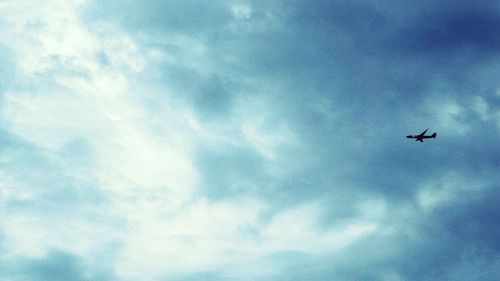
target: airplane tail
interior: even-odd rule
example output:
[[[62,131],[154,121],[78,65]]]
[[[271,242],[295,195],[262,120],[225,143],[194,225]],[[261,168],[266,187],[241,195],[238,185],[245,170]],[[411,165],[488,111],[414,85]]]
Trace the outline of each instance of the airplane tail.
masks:
[[[435,131],[431,136],[432,138],[436,138],[437,135]]]

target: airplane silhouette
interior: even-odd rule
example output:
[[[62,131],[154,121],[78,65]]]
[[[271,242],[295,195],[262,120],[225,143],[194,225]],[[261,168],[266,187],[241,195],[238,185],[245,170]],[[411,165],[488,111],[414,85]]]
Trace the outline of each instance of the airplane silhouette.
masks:
[[[436,137],[436,132],[435,132],[431,135],[426,136],[425,133],[426,133],[428,129],[427,129],[420,134],[418,135],[409,135],[405,137],[410,138],[415,138],[417,142],[418,141],[419,141],[423,143],[423,139],[437,138]]]

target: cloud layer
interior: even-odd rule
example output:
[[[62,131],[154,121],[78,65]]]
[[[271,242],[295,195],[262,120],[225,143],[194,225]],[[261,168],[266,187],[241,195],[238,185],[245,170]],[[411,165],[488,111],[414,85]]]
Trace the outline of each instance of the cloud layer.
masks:
[[[0,280],[470,280],[492,280],[500,274],[499,234],[500,102],[498,68],[500,61],[500,7],[496,2],[432,1],[397,4],[387,1],[209,1],[52,1],[42,6],[26,1],[8,1],[0,5],[0,204]],[[403,137],[427,129],[439,137],[421,144]]]

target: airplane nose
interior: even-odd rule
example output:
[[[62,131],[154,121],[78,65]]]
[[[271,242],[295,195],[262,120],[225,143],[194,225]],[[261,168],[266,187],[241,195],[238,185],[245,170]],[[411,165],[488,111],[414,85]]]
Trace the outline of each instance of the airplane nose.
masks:
[[[414,136],[411,135],[409,135],[405,137],[409,138],[412,138]]]

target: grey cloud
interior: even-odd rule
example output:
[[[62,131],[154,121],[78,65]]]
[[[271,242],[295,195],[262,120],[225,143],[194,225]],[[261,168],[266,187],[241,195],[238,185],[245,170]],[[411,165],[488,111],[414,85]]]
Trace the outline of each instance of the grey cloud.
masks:
[[[405,163],[406,158],[397,157],[398,151],[406,148],[406,143],[393,140],[409,130],[420,129],[410,123],[420,118],[432,123],[432,114],[421,110],[424,101],[441,95],[429,93],[445,90],[451,92],[452,97],[460,100],[469,95],[465,86],[482,88],[478,95],[493,91],[498,81],[491,75],[495,62],[465,60],[472,65],[463,65],[457,57],[443,54],[443,58],[430,54],[424,58],[394,52],[394,46],[402,45],[401,50],[412,51],[404,45],[409,36],[426,47],[425,40],[452,46],[490,44],[492,60],[495,58],[495,42],[490,40],[491,30],[497,23],[493,4],[470,4],[460,9],[460,3],[447,8],[443,5],[426,3],[391,7],[389,3],[337,1],[294,2],[280,5],[285,9],[275,15],[283,24],[280,28],[247,32],[228,31],[218,19],[219,11],[227,9],[227,2],[212,3],[202,17],[215,25],[220,37],[213,37],[211,26],[190,21],[205,4],[198,6],[191,2],[185,5],[149,1],[145,6],[138,8],[142,13],[132,13],[133,9],[125,5],[121,9],[120,17],[148,16],[151,12],[163,20],[129,23],[140,27],[142,36],[149,30],[164,27],[163,21],[175,21],[178,14],[188,15],[181,20],[198,27],[206,37],[202,40],[208,49],[207,60],[217,66],[215,78],[205,78],[188,69],[181,69],[165,64],[164,71],[170,75],[167,81],[191,93],[194,106],[201,112],[230,112],[231,100],[239,98],[221,77],[243,81],[242,77],[250,77],[262,83],[283,85],[281,91],[264,94],[274,96],[281,102],[275,105],[276,115],[287,121],[308,145],[308,151],[322,164],[329,163],[328,157],[345,159],[353,155],[371,167],[376,157],[389,162],[388,171]],[[341,122],[330,122],[311,108],[310,100],[325,98],[332,101],[331,111],[338,113]],[[194,36],[190,29],[174,28],[165,32],[177,32]],[[450,31],[444,37],[433,33],[433,28]],[[271,4],[258,3],[257,7],[262,10],[274,8]],[[232,64],[225,61],[222,53],[238,59]],[[494,136],[492,128],[476,133]],[[392,158],[382,156],[389,145],[398,149],[386,151]],[[425,168],[425,156],[419,164],[424,169],[434,170],[436,166]],[[365,47],[378,48],[377,52],[364,52]],[[190,78],[198,82],[199,88],[191,86]],[[154,41],[157,34],[153,32],[148,40]],[[483,122],[476,120],[478,127],[485,128]],[[245,87],[259,89],[254,83]],[[427,39],[443,37],[441,43],[436,39]],[[395,24],[402,20],[402,27]],[[469,30],[477,30],[475,36]],[[358,141],[364,145],[353,145]],[[137,32],[135,28],[130,27],[132,32]],[[103,12],[110,8],[105,5]],[[346,136],[346,140],[338,136]]]
[[[146,30],[160,35],[165,32],[188,33],[192,35],[218,28],[228,22],[231,16],[230,11],[222,4],[229,1],[201,2],[192,0],[184,1],[181,3],[174,1],[148,0],[143,2],[129,1],[108,1],[105,3],[92,3],[87,6],[89,10],[85,11],[85,15],[93,19],[98,18],[107,18],[110,13],[116,15],[109,20],[116,20],[120,25],[124,25],[129,28],[135,31],[142,31]]]
[[[486,169],[491,168],[498,155],[485,148],[495,144],[491,140],[496,137],[494,125],[477,119],[464,120],[463,124],[473,124],[475,135],[482,135],[481,139],[449,139],[440,134],[441,143],[430,144],[425,147],[408,147],[408,142],[400,138],[411,130],[424,129],[437,118],[435,113],[422,110],[425,101],[441,97],[440,91],[448,91],[453,99],[466,103],[472,87],[475,95],[487,97],[488,105],[494,95],[486,94],[495,90],[498,80],[492,75],[496,60],[496,44],[490,32],[497,23],[494,4],[469,4],[462,8],[460,3],[448,6],[426,2],[397,6],[383,2],[324,1],[265,4],[254,4],[256,11],[273,11],[277,26],[269,22],[269,29],[231,30],[224,27],[228,17],[219,14],[228,12],[228,2],[212,3],[201,18],[190,22],[204,6],[175,4],[171,2],[157,3],[153,1],[138,9],[143,12],[135,14],[125,5],[119,9],[126,25],[132,33],[138,33],[139,41],[150,31],[147,43],[173,32],[199,37],[207,49],[206,60],[214,66],[215,78],[205,78],[192,69],[183,69],[179,66],[163,65],[164,78],[178,89],[179,93],[188,95],[193,106],[201,116],[209,116],[221,111],[227,119],[231,117],[231,104],[243,94],[223,81],[237,81],[257,93],[263,89],[265,84],[282,86],[278,91],[261,93],[279,101],[274,108],[277,119],[290,125],[307,147],[298,153],[311,160],[309,166],[284,179],[275,179],[276,186],[281,186],[273,196],[283,193],[300,199],[337,193],[346,186],[365,192],[373,192],[396,198],[411,200],[414,194],[411,183],[423,178],[431,178],[448,169],[457,168],[461,171],[474,168],[466,163],[488,163]],[[332,102],[328,109],[338,116],[334,122],[316,111],[311,101],[323,98]],[[493,60],[489,62],[481,60],[478,52],[462,52],[464,46],[488,46],[486,54]],[[206,177],[207,185],[213,178],[226,179],[222,170],[216,170]],[[446,52],[437,54],[433,49],[444,48],[448,45],[465,58]],[[249,158],[242,157],[238,163],[249,163],[249,172],[260,170]],[[212,160],[204,160],[203,169],[209,170],[218,161],[214,154]],[[148,21],[133,20],[140,15],[156,15],[158,20]],[[264,182],[264,173],[252,172],[255,183]],[[467,160],[457,158],[457,150],[467,155]],[[189,16],[179,19],[176,14],[181,12]],[[165,35],[155,32],[165,27]],[[433,128],[444,132],[447,128]],[[184,22],[178,25],[169,22]],[[283,9],[275,12],[277,6]],[[103,12],[110,8],[105,5]]]
[[[44,257],[38,258],[18,257],[6,263],[4,263],[2,273],[0,273],[0,278],[8,278],[13,280],[42,281],[56,281],[60,280],[69,281],[80,281],[101,280],[105,281],[117,280],[111,270],[99,267],[90,269],[86,267],[84,261],[78,257],[70,253],[57,250],[50,250]]]
[[[496,35],[499,28],[498,5],[493,1],[475,2],[455,1],[396,4],[388,1],[285,1],[270,3],[254,3],[257,18],[246,22],[254,28],[227,29],[231,19],[225,2],[197,5],[150,1],[136,13],[130,2],[117,8],[127,31],[147,48],[163,36],[175,33],[196,38],[206,47],[205,59],[213,73],[208,77],[187,66],[160,63],[156,66],[162,74],[156,82],[172,85],[201,116],[218,116],[220,123],[232,117],[234,102],[249,92],[273,100],[272,121],[286,123],[297,136],[302,146],[287,152],[283,166],[293,166],[286,175],[275,176],[266,172],[266,161],[250,148],[225,147],[216,152],[203,145],[198,147],[196,163],[202,177],[200,187],[205,195],[214,200],[249,194],[255,194],[282,208],[308,200],[321,199],[331,202],[323,223],[330,224],[338,218],[356,216],[355,203],[370,197],[383,198],[390,207],[414,204],[424,183],[432,183],[448,173],[458,173],[475,184],[487,186],[479,191],[472,185],[457,204],[443,206],[429,215],[413,209],[420,219],[394,222],[396,228],[414,228],[419,238],[398,235],[367,240],[343,252],[345,261],[337,257],[312,257],[299,253],[274,256],[288,270],[274,280],[312,277],[316,280],[329,280],[333,278],[383,280],[394,273],[408,280],[448,280],[464,267],[475,266],[486,273],[472,276],[472,280],[493,280],[499,249],[494,244],[498,228],[496,206],[499,202],[493,183],[500,179],[496,172],[500,165],[498,120],[484,120],[471,105],[474,97],[482,97],[490,114],[499,108],[497,91],[500,41]],[[470,130],[466,135],[457,134],[456,129],[441,120],[443,112],[437,105],[433,112],[428,107],[444,100],[455,101],[462,111],[458,116],[448,116],[451,121]],[[408,141],[404,136],[428,128],[438,132],[438,140],[422,144]],[[187,55],[184,51],[170,46],[172,53],[181,57]],[[105,15],[114,4],[102,8]],[[198,18],[200,8],[206,11]],[[318,102],[324,109],[318,111]]]
[[[497,238],[500,233],[500,227],[497,222],[500,217],[500,211],[495,207],[500,194],[497,183],[483,192],[473,192],[461,194],[464,198],[454,205],[442,207],[435,211],[430,219],[438,225],[444,227],[447,232],[456,239],[461,240],[461,245],[472,245],[480,254],[487,255],[493,261],[496,257],[500,249]]]
[[[228,90],[225,81],[218,77],[213,77],[201,83],[200,88],[195,99],[195,103],[201,112],[205,112],[205,114],[210,114],[225,113],[226,116],[232,106],[232,98],[230,90]]]
[[[465,199],[461,202],[442,207],[429,214],[419,213],[416,209],[417,217],[401,217],[396,213],[390,214],[387,219],[390,225],[398,226],[399,231],[393,234],[372,235],[353,245],[338,251],[334,254],[318,255],[296,252],[284,252],[273,255],[267,263],[275,262],[280,271],[272,280],[298,280],[310,278],[317,280],[390,280],[398,277],[404,280],[495,280],[498,270],[498,251],[494,238],[498,233],[498,226],[493,222],[499,215],[494,206],[495,199],[484,198],[495,198],[497,192],[494,188],[484,194],[466,194],[475,198],[471,200]]]
[[[265,187],[266,177],[263,160],[254,151],[228,146],[212,151],[205,149],[201,149],[197,156],[196,162],[202,174],[204,181],[199,187],[201,192],[209,198],[225,198],[232,196],[240,196],[243,194],[250,194],[258,192],[262,192],[261,188]]]
[[[476,57],[487,56],[493,54],[498,54],[500,47],[500,41],[496,35],[497,31],[500,27],[499,7],[491,1],[486,1],[482,3],[473,3],[450,1],[446,1],[436,8],[418,17],[415,21],[410,23],[408,28],[403,31],[409,40],[401,45],[401,51],[406,52],[410,51],[419,52],[439,53],[440,55],[453,54],[457,51],[466,48],[477,48]],[[460,53],[468,55],[468,51]]]
[[[162,83],[167,85],[179,93],[175,98],[182,102],[187,103],[195,109],[194,111],[202,119],[214,120],[230,117],[234,101],[235,94],[240,91],[240,87],[237,82],[233,81],[222,76],[215,75],[207,77],[192,69],[171,65],[162,65]]]

